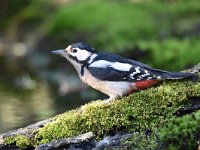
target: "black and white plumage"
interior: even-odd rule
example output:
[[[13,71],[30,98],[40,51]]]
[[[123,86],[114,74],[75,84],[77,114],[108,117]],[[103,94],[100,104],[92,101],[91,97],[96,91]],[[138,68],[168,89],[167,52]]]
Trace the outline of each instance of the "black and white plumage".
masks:
[[[172,72],[155,69],[147,65],[140,62],[125,58],[121,56],[115,54],[104,52],[98,52],[93,48],[91,48],[88,44],[82,43],[75,43],[70,45],[64,50],[57,50],[52,53],[58,54],[68,59],[72,64],[75,68],[78,73],[81,80],[92,87],[110,96],[110,100],[130,93],[136,90],[148,88],[150,86],[162,80],[171,79],[180,79],[192,77],[196,76],[195,74],[191,73]]]

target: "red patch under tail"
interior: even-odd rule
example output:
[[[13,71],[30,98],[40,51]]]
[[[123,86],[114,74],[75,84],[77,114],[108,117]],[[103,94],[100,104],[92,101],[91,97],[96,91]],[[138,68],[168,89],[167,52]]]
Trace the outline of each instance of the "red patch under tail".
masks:
[[[134,92],[134,91],[146,89],[159,82],[159,80],[144,80],[146,81],[141,81],[133,82],[132,86],[130,88],[127,94],[130,94]]]
[[[153,85],[159,82],[159,80],[148,80],[144,81],[139,81],[135,82],[135,87],[139,90],[145,89],[148,88]]]

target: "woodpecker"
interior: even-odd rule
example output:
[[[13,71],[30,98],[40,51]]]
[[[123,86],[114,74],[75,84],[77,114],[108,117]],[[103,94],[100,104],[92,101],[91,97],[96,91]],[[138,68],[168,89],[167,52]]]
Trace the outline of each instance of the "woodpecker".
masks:
[[[169,80],[175,79],[192,78],[196,76],[196,74],[192,73],[171,72],[162,70],[155,69],[147,65],[137,61],[125,58],[119,55],[111,53],[105,52],[98,52],[87,44],[82,42],[78,42],[80,43],[75,43],[70,45],[65,49],[52,51],[52,53],[60,55],[66,58],[75,68],[81,80],[88,85],[97,90],[109,96],[108,102],[109,102],[117,98],[122,96],[127,95],[136,91],[148,88],[153,85],[161,81],[171,79]]]

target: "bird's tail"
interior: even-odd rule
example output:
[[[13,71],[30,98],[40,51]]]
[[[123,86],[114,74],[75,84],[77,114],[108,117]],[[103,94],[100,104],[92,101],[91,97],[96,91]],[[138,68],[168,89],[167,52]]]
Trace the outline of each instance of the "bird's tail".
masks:
[[[162,78],[169,79],[180,79],[189,78],[193,80],[194,81],[198,79],[198,75],[195,73],[190,73],[176,72],[163,72],[162,74]]]
[[[192,81],[197,81],[199,77],[198,78],[198,73],[196,72],[191,73],[179,72],[173,72],[167,71],[156,69],[151,68],[151,70],[155,75],[156,73],[158,77],[159,75],[161,79],[181,79],[188,78],[194,80]]]

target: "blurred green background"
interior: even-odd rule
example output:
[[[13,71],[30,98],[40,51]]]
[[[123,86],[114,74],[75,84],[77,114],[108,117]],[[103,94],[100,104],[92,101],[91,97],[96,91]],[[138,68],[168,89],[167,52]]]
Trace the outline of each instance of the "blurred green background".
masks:
[[[65,48],[71,43],[82,41],[88,43],[100,51],[108,51],[116,53],[132,59],[138,60],[160,69],[175,71],[179,71],[190,67],[200,62],[200,0],[92,0],[23,0],[1,0],[0,11],[0,133],[13,129],[24,126],[76,107],[89,101],[94,100],[99,98],[103,99],[108,97],[86,86],[80,82],[76,73],[72,66],[64,59],[58,56],[51,55],[51,50]]]

